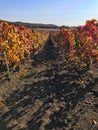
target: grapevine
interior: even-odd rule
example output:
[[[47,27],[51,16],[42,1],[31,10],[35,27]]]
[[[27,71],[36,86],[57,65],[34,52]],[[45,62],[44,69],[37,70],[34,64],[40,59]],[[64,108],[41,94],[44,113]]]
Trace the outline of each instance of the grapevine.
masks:
[[[74,29],[72,28],[64,28],[64,27],[59,30],[61,31],[54,33],[56,34],[52,34],[52,36],[58,47],[65,51],[64,54],[65,60],[66,58],[68,62],[69,61],[75,64],[79,64],[80,65],[85,63],[88,66],[93,63],[98,63],[98,24],[97,20],[93,19],[92,20],[88,20],[84,26],[80,26]]]
[[[20,62],[24,60],[25,58],[26,57],[30,55],[31,50],[34,51],[34,52],[39,50],[39,49],[45,42],[48,36],[47,34],[46,37],[42,37],[45,35],[43,35],[39,32],[35,30],[31,30],[31,29],[24,27],[26,26],[21,25],[18,27],[14,26],[14,24],[11,24],[7,22],[0,20],[0,61],[2,66],[5,66],[6,64],[4,56],[4,52],[6,53],[8,61],[8,65],[12,67],[14,68],[12,69],[16,69],[19,66]]]

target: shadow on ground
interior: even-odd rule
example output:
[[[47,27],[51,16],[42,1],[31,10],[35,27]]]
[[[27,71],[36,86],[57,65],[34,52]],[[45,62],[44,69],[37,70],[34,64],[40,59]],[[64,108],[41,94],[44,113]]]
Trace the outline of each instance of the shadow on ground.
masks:
[[[22,79],[22,83],[25,79],[29,82],[20,85],[24,85],[23,89],[19,88],[21,90],[13,92],[7,100],[7,104],[9,108],[7,112],[2,115],[0,123],[1,125],[1,130],[68,130],[80,130],[80,128],[74,129],[74,127],[80,117],[82,113],[82,109],[79,108],[76,113],[73,111],[77,104],[83,100],[85,99],[85,97],[86,93],[91,92],[93,88],[96,84],[98,79],[92,80],[86,84],[86,87],[82,87],[80,83],[78,82],[81,77],[81,74],[75,73],[75,68],[70,65],[68,65],[61,60],[60,62],[60,58],[58,52],[51,42],[52,41],[47,41],[47,43],[42,51],[37,55],[33,58],[35,62],[31,64],[37,69],[40,69],[44,63],[46,66],[46,70],[42,70],[38,72],[32,74],[32,70],[30,75],[28,75]],[[28,81],[32,78],[32,83]],[[90,127],[88,123],[88,128]],[[81,128],[81,130],[85,129],[85,126],[84,129]],[[40,67],[38,66],[36,65],[40,65]],[[97,93],[95,96],[97,97]],[[97,110],[97,106],[95,106]],[[85,72],[83,73],[86,73],[86,69]]]

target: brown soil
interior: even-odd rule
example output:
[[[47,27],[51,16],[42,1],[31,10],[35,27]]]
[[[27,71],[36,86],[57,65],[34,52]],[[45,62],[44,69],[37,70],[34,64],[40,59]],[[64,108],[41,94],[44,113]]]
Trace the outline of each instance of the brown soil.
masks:
[[[7,80],[4,76],[1,75],[0,80],[0,130],[98,130],[98,67],[93,64],[88,71],[84,66],[84,69],[78,69],[74,66],[65,62],[63,58],[60,55],[57,48],[56,49],[50,40],[48,40],[43,49],[34,57],[32,56],[25,61],[20,70],[15,72],[11,73],[11,80]]]

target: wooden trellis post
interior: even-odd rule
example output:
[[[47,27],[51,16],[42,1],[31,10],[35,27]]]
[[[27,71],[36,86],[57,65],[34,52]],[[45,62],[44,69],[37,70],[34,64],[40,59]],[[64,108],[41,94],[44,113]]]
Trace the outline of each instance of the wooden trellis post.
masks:
[[[4,52],[4,56],[5,60],[8,73],[8,77],[10,80],[10,71],[7,58],[6,52]]]

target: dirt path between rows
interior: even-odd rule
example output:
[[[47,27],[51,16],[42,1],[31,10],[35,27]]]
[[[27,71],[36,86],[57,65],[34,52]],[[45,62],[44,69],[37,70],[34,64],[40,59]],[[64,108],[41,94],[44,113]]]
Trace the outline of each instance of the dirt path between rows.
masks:
[[[13,72],[11,75],[11,80],[6,80],[0,77],[0,101],[1,99],[0,106],[0,130],[98,130],[98,68],[93,64],[88,71],[84,70],[79,72],[79,74],[75,72],[75,67],[66,63],[59,53],[58,49],[54,47],[54,45],[51,41],[51,39],[49,39],[42,50],[34,57],[31,57],[27,59],[18,72]]]

